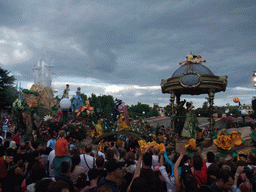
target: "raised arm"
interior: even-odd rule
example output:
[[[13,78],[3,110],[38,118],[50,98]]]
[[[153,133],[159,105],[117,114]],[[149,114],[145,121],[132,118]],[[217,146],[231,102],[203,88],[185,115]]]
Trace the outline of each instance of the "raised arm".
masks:
[[[136,167],[132,180],[127,190],[127,192],[130,192],[131,184],[132,186],[133,181],[135,178],[140,176],[140,172],[142,160],[143,158],[143,154],[140,148],[137,148],[136,151],[139,157]]]
[[[175,185],[176,191],[180,191],[181,187],[181,183],[179,175],[178,168],[180,164],[183,157],[184,157],[186,149],[184,144],[183,146],[182,144],[181,149],[180,155],[176,162],[174,166],[174,173]]]

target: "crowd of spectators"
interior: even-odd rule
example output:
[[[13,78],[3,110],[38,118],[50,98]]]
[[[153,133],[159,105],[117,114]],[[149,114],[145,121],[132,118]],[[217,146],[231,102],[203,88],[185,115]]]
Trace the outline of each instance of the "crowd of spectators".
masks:
[[[99,191],[114,192],[184,192],[205,192],[209,191],[220,192],[247,192],[256,191],[256,157],[254,153],[247,155],[243,154],[243,158],[216,161],[214,152],[208,152],[206,157],[203,157],[200,150],[192,156],[187,155],[185,146],[181,146],[179,151],[173,150],[170,154],[170,150],[160,151],[156,146],[149,146],[145,151],[141,151],[136,141],[132,148],[124,146],[118,146],[114,140],[108,141],[103,141],[98,145],[87,144],[81,148],[74,147],[71,151],[65,138],[67,133],[60,131],[58,141],[48,142],[47,147],[43,148],[38,141],[24,142],[19,138],[19,131],[12,139],[12,141],[5,141],[0,147],[0,181],[2,191],[15,192],[93,192]],[[100,147],[104,142],[104,148]],[[125,142],[130,142],[130,138]]]

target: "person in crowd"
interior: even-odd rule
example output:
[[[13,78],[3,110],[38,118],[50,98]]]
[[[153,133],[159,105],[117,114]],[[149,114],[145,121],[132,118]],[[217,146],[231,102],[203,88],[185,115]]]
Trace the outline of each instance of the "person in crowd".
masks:
[[[203,184],[207,183],[207,167],[205,162],[203,162],[202,157],[201,159],[200,155],[194,155],[193,157],[193,161],[194,175],[196,179],[198,186],[199,186]],[[201,151],[200,152],[201,154]]]
[[[61,180],[56,180],[58,181],[52,182],[48,185],[47,192],[70,192],[69,188],[70,188],[68,183],[65,182]]]
[[[54,138],[54,134],[53,133],[49,134],[51,135],[51,138],[49,139],[47,143],[47,147],[49,147],[53,149],[54,149],[56,143],[56,139]]]
[[[146,182],[148,186],[150,191],[154,192],[155,191],[160,191],[159,187],[160,183],[160,180],[156,173],[152,170],[152,155],[148,152],[146,152],[143,156],[142,167],[140,173],[140,177],[144,179],[145,179]]]
[[[160,151],[158,147],[154,146],[153,149],[152,162],[152,166],[155,167],[160,165],[159,157],[159,153]]]
[[[59,176],[55,177],[56,180],[60,180],[66,182],[69,186],[69,191],[71,192],[75,192],[75,188],[73,183],[69,176],[71,167],[69,162],[65,161],[64,160],[61,164],[61,174]]]
[[[54,177],[54,168],[52,168],[53,166],[52,167],[53,160],[55,156],[55,150],[53,150],[49,153],[48,158],[48,162],[47,163],[48,167],[47,165],[48,169],[48,173],[49,177]]]
[[[212,151],[208,151],[210,152],[207,152],[207,160],[206,164],[207,168],[213,163],[215,163],[215,156],[213,152]]]
[[[19,146],[20,140],[20,132],[21,131],[17,130],[15,135],[13,136],[12,141],[15,141],[17,146],[18,144]]]
[[[166,166],[164,166],[164,155],[165,151],[162,151],[161,154],[160,161],[160,165],[159,170],[164,179],[164,180],[166,183],[167,191],[171,191],[169,190],[175,191],[175,185],[174,176],[172,176],[172,170],[169,164],[166,164]],[[167,166],[167,170],[166,168]]]
[[[98,185],[99,188],[103,186],[109,187],[113,192],[119,192],[120,190],[117,184],[117,180],[121,177],[123,176],[123,172],[121,168],[119,168],[119,165],[117,161],[118,160],[112,159],[105,163],[107,172],[108,172],[107,176],[102,178],[99,182]]]
[[[37,181],[34,187],[34,192],[47,192],[48,186],[54,181],[51,179],[44,179]]]
[[[95,159],[92,155],[91,157],[92,150],[92,146],[89,144],[85,146],[85,153],[80,155],[80,157],[81,161],[79,165],[85,169],[85,173],[87,174],[88,177],[88,171],[93,168],[96,167],[95,163]]]
[[[197,182],[195,176],[192,174],[191,169],[190,167],[185,165],[182,167],[181,174],[179,174],[178,168],[185,154],[186,150],[185,145],[184,146],[182,145],[180,149],[180,155],[176,162],[174,166],[174,176],[175,186],[176,192],[183,192],[181,191],[190,192],[197,192],[198,190]]]
[[[11,170],[9,170],[7,175],[6,176],[2,186],[2,191],[6,191],[11,192],[21,191],[21,185],[27,173],[28,167],[28,162],[24,162],[23,164],[22,158],[20,155],[16,155],[13,159],[13,166]]]
[[[98,156],[96,159],[96,169],[100,170],[99,171],[99,176],[100,174],[99,179],[99,181],[102,177],[106,177],[107,175],[107,171],[105,169],[105,158],[104,160],[103,156]]]
[[[92,169],[90,169],[88,173],[89,180],[90,182],[90,186],[88,186],[88,189],[87,187],[86,192],[97,192],[98,188],[98,181],[100,174],[99,170],[94,168]]]
[[[78,177],[80,174],[85,172],[85,168],[81,166],[79,166],[79,165],[81,161],[80,156],[78,155],[73,155],[71,159],[72,159],[72,164],[70,172],[70,178],[74,184],[75,186],[78,178]]]
[[[227,189],[229,188],[231,189],[233,185],[234,181],[232,177],[231,176],[230,172],[226,170],[221,170],[219,174],[218,175],[217,181],[211,184],[211,188],[213,191],[214,192],[222,192]]]
[[[56,177],[60,175],[61,171],[60,166],[62,162],[67,161],[71,164],[72,162],[70,157],[68,155],[67,157],[68,151],[68,143],[66,139],[66,132],[63,130],[61,130],[57,133],[59,134],[59,138],[56,142],[55,147],[55,156],[52,163],[51,168],[54,168],[54,176]]]

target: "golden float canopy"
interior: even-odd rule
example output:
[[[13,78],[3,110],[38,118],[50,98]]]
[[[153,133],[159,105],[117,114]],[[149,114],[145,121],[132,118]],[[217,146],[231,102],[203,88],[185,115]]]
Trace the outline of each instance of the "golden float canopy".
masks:
[[[213,105],[214,94],[218,92],[225,91],[227,84],[227,76],[217,76],[212,73],[212,71],[202,64],[198,63],[193,63],[188,61],[188,63],[184,65],[179,67],[173,74],[170,78],[166,79],[162,79],[161,84],[161,89],[163,94],[167,93],[171,94],[171,100],[170,98],[172,109],[172,114],[174,114],[174,104],[175,96],[179,101],[181,95],[185,94],[189,95],[193,95],[208,94],[209,96],[209,100],[210,106],[214,106]],[[213,124],[211,120],[211,129]],[[172,126],[174,129],[174,124]]]

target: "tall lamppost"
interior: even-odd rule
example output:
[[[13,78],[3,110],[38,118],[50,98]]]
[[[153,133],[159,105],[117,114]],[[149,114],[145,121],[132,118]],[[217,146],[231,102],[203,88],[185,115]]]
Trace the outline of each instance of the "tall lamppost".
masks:
[[[243,120],[243,126],[245,126],[245,118],[248,113],[244,108],[242,111],[241,109],[241,112]]]
[[[67,121],[67,119],[69,109],[71,106],[71,101],[67,98],[63,98],[62,100],[61,98],[60,104],[61,110],[62,108],[63,116],[63,121],[65,125]]]

